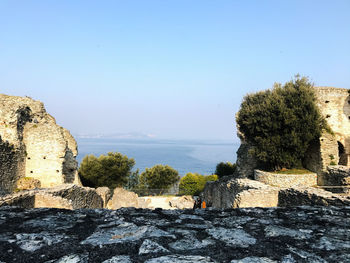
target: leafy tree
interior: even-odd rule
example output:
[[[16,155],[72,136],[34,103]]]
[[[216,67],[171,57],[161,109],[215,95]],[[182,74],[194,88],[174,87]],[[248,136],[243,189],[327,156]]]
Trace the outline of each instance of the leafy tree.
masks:
[[[139,180],[139,188],[142,189],[148,190],[154,193],[159,194],[160,194],[166,190],[167,190],[175,183],[179,180],[179,178],[178,171],[167,165],[156,165],[151,168],[146,168],[146,170],[145,171],[141,173]]]
[[[220,178],[227,175],[233,175],[235,173],[236,169],[236,165],[234,162],[233,164],[229,162],[221,162],[216,165],[216,167],[215,174]]]
[[[97,158],[96,156],[92,155],[88,155],[84,157],[80,165],[79,170],[79,174],[83,184],[87,186],[94,187],[106,186],[112,189],[116,187],[120,187],[124,185],[128,182],[129,177],[133,174],[131,170],[135,164],[135,160],[119,153],[110,152],[106,155],[102,155]]]
[[[300,167],[303,159],[311,141],[320,137],[322,130],[324,129],[330,132],[325,120],[321,115],[315,102],[316,99],[312,83],[305,77],[301,77],[297,75],[294,79],[288,82],[283,85],[276,83],[271,91],[269,90],[247,95],[243,101],[236,120],[240,131],[243,135],[244,139],[253,146],[251,152],[261,163],[265,169],[279,170],[283,167],[287,168]]]
[[[199,195],[204,189],[206,182],[211,181],[215,181],[219,178],[218,177],[217,175],[212,175],[204,176],[197,173],[188,173],[183,177],[181,178],[179,186],[179,193],[182,195]]]

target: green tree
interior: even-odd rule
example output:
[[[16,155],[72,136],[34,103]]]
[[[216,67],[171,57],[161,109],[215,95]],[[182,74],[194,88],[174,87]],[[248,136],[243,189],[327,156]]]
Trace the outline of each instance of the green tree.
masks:
[[[231,175],[233,175],[235,173],[236,169],[236,165],[234,162],[233,164],[229,162],[221,162],[216,165],[216,167],[215,174],[220,178],[224,176]]]
[[[120,187],[124,185],[128,182],[129,177],[133,174],[132,169],[135,164],[135,160],[119,153],[110,152],[106,155],[102,155],[97,158],[96,156],[92,155],[88,155],[84,157],[80,165],[79,170],[79,175],[82,181],[83,185],[87,186],[94,187],[106,186],[112,189],[116,187]]]
[[[271,91],[269,90],[247,95],[244,99],[242,103],[236,119],[239,129],[245,140],[253,146],[251,152],[261,163],[264,169],[278,170],[283,167],[287,168],[300,167],[306,152],[312,140],[319,138],[323,129],[330,131],[315,102],[316,100],[313,85],[306,77],[301,77],[297,75],[294,79],[288,82],[283,85],[276,83]]]
[[[181,178],[179,186],[179,193],[182,195],[199,195],[204,189],[206,182],[211,181],[215,181],[219,178],[218,177],[217,175],[212,175],[204,176],[197,173],[188,173],[183,177]]]
[[[151,193],[160,194],[167,190],[175,183],[180,179],[177,171],[171,167],[167,165],[156,165],[151,168],[146,168],[146,170],[141,173],[139,180],[139,189],[149,190]]]

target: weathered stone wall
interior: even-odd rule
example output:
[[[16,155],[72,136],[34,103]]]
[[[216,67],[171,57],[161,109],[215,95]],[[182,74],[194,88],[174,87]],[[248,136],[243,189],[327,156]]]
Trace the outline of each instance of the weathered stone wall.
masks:
[[[317,104],[322,114],[326,119],[329,125],[333,131],[335,136],[335,139],[344,146],[345,151],[342,156],[339,156],[339,160],[341,165],[350,165],[349,159],[350,153],[350,98],[349,94],[348,89],[335,88],[331,87],[315,87],[315,90],[317,98]],[[321,149],[327,151],[328,148],[321,146]],[[328,154],[334,154],[334,152],[330,153]],[[334,149],[329,149],[331,151]]]
[[[316,186],[317,184],[317,174],[315,173],[303,174],[279,174],[267,172],[259,170],[255,170],[254,172],[255,178],[257,181],[273,186],[282,187],[305,186]]]
[[[338,143],[334,135],[330,134],[331,133],[324,132],[320,138],[312,142],[306,154],[305,158],[303,162],[304,163],[304,167],[320,175],[327,172],[327,167],[330,165],[338,164],[339,162],[338,147]],[[319,181],[318,184],[322,184]]]
[[[327,168],[328,172],[323,178],[324,182],[323,186],[324,185],[331,186],[350,186],[350,169],[349,167],[341,166],[330,166]]]
[[[280,189],[279,194],[279,199],[278,206],[284,207],[285,206],[299,206],[303,205],[322,206],[350,206],[350,196],[346,196],[335,194],[325,190],[311,187],[294,187],[292,188],[288,188]]]
[[[24,171],[24,167],[25,155],[23,149],[16,149],[15,146],[6,141],[2,140],[0,135],[0,195],[6,193],[13,191],[19,178],[21,173],[22,175]]]
[[[57,125],[54,118],[46,112],[43,103],[39,102],[27,97],[17,97],[0,94],[0,168],[0,188],[6,192],[11,192],[15,189],[17,180],[22,177],[31,177],[39,180],[42,187],[52,187],[66,183],[80,183],[77,172],[77,163],[75,159],[77,152],[77,145],[74,139],[67,130]]]
[[[64,184],[57,187],[45,189],[39,189],[23,191],[13,194],[11,194],[0,197],[0,207],[5,206],[18,206],[24,208],[51,207],[52,208],[78,209],[83,208],[103,208],[103,200],[99,195],[94,188],[84,187],[79,186],[72,184]]]
[[[314,187],[297,186],[289,187],[273,187],[257,181],[246,179],[230,179],[206,183],[203,196],[208,207],[219,209],[251,207],[266,207],[289,206],[309,205],[340,206],[350,205],[350,195],[342,194],[337,194]]]
[[[238,150],[237,151],[237,158],[236,163],[237,167],[236,174],[233,176],[236,178],[248,178],[253,179],[254,177],[254,169],[258,168],[258,162],[255,157],[250,154],[249,150],[253,147],[247,143],[242,139],[241,140],[241,144]]]

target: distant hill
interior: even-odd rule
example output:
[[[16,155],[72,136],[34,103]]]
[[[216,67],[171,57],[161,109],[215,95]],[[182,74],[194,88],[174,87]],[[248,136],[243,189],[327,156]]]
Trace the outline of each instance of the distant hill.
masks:
[[[79,138],[91,138],[112,139],[152,139],[156,137],[155,135],[151,134],[145,134],[136,132],[133,132],[129,133],[114,133],[100,134],[102,133],[96,134],[74,134],[74,137]]]

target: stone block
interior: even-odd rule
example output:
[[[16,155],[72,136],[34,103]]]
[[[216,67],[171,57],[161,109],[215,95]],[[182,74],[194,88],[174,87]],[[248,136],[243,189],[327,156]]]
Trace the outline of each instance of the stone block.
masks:
[[[134,193],[118,187],[114,189],[113,195],[112,199],[108,201],[107,206],[108,209],[118,209],[122,207],[139,207],[138,196],[138,195]]]
[[[59,196],[53,196],[52,194],[42,193],[37,193],[39,194],[35,194],[34,204],[34,208],[52,208],[69,209],[73,209],[73,208],[71,200],[65,199]]]
[[[175,197],[170,200],[169,203],[171,207],[179,209],[192,209],[194,205],[194,200],[192,196],[187,195],[185,196]]]
[[[107,206],[107,204],[110,199],[112,195],[112,193],[110,189],[111,188],[105,187],[99,187],[95,189],[97,190],[96,191],[102,199],[103,201],[103,207],[106,208]]]
[[[41,184],[39,180],[34,178],[28,177],[21,177],[17,182],[17,189],[20,190],[25,190],[39,188],[41,187]]]
[[[232,179],[226,178],[226,180],[221,180],[213,182],[208,182],[205,187],[203,195],[204,196],[203,200],[206,202],[208,207],[221,208],[255,207],[273,207],[277,206],[278,202],[278,193],[279,189],[253,180],[247,179]]]

